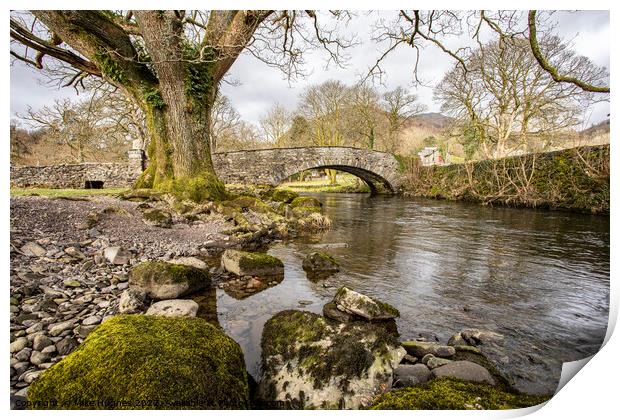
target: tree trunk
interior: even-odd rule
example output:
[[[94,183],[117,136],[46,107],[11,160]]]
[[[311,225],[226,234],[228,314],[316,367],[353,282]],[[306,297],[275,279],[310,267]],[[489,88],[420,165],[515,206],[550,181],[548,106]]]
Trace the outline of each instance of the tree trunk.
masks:
[[[325,172],[329,179],[330,183],[330,185],[336,185],[337,183],[337,171],[333,169],[325,169]]]

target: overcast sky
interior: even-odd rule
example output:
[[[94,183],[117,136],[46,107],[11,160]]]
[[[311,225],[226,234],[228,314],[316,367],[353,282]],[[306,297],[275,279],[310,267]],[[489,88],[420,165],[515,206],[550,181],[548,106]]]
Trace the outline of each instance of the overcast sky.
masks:
[[[228,78],[238,82],[235,86],[224,84],[221,89],[231,100],[233,105],[245,120],[255,123],[276,103],[291,109],[295,108],[300,94],[307,85],[335,78],[350,85],[358,80],[359,74],[367,70],[381,53],[380,47],[370,39],[370,30],[373,22],[379,17],[391,18],[396,12],[373,13],[369,16],[360,11],[348,25],[339,29],[345,32],[357,34],[361,44],[348,50],[351,59],[345,69],[334,67],[325,70],[325,55],[317,52],[309,54],[306,59],[306,69],[310,74],[307,78],[289,83],[278,70],[269,67],[248,54],[241,56],[233,66]],[[438,112],[440,105],[432,100],[432,86],[441,80],[444,73],[454,65],[454,61],[447,55],[434,48],[428,47],[422,52],[419,67],[419,75],[430,87],[414,86],[412,74],[414,55],[412,48],[402,47],[389,57],[384,66],[387,76],[384,81],[386,86],[378,86],[379,89],[392,89],[399,85],[408,87],[413,93],[417,93],[422,103],[426,104],[431,112]],[[571,39],[576,52],[590,58],[595,64],[609,68],[609,48],[610,38],[609,15],[608,11],[583,11],[573,13],[561,12],[554,15],[558,21],[557,32],[566,39]],[[30,106],[35,109],[51,104],[57,98],[79,98],[73,88],[58,88],[45,86],[39,81],[41,74],[17,61],[11,68],[11,117],[23,112]],[[586,125],[604,120],[609,112],[609,104],[605,102],[595,106],[588,112]]]

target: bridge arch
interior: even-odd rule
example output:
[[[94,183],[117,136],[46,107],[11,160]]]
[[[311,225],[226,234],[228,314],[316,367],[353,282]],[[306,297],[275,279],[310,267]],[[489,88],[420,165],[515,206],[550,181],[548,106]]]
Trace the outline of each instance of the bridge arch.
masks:
[[[353,174],[366,182],[373,192],[384,190],[394,192],[402,186],[402,176],[399,163],[392,154],[364,149],[345,147],[304,147],[240,151],[213,154],[213,162],[218,175],[225,183],[256,184],[266,184],[277,185],[292,175],[309,169],[334,169]]]

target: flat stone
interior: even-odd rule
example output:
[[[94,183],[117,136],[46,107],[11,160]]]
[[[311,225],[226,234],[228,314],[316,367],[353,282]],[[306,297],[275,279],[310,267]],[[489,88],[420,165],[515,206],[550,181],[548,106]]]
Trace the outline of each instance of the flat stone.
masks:
[[[434,369],[438,367],[443,366],[449,363],[452,363],[453,361],[446,359],[432,356],[427,360],[425,364],[427,365],[430,370]]]
[[[434,369],[430,372],[433,378],[450,377],[466,381],[481,383],[486,383],[491,385],[495,385],[495,381],[487,369],[475,363],[467,361],[455,361]]]
[[[280,276],[284,274],[284,265],[281,260],[267,254],[263,253],[248,252],[237,250],[228,249],[222,254],[221,261],[222,267],[227,271],[240,276]]]
[[[10,352],[13,353],[17,353],[21,351],[23,349],[28,346],[29,342],[27,338],[23,337],[19,337],[14,341],[10,343]]]
[[[456,353],[454,347],[431,343],[412,340],[403,342],[401,344],[407,351],[411,355],[419,358],[423,358],[426,354],[431,354],[438,357],[452,357]]]
[[[324,305],[322,310],[323,314],[326,318],[332,319],[342,323],[354,321],[355,316],[346,312],[342,311],[337,308],[336,304],[332,302],[329,302]]]
[[[80,287],[81,285],[81,283],[79,281],[75,280],[64,280],[63,283],[64,286],[69,287],[75,288],[76,287]]]
[[[66,330],[74,329],[75,325],[75,324],[73,320],[63,322],[59,323],[48,326],[49,332],[51,336],[57,336],[62,335],[60,334]]]
[[[146,312],[147,315],[161,316],[176,317],[195,317],[200,306],[192,300],[173,299],[171,300],[165,300],[154,303]]]
[[[394,372],[394,387],[406,387],[413,386],[425,383],[431,378],[431,372],[428,367],[423,364],[406,365],[402,364],[397,366]]]
[[[92,325],[96,325],[100,323],[101,321],[101,317],[97,315],[93,315],[86,318],[82,321],[82,325],[88,326]]]
[[[104,249],[104,256],[106,260],[112,264],[117,265],[123,265],[129,263],[130,259],[132,255],[129,251],[124,250],[121,246],[113,246],[112,247],[108,247]]]
[[[23,374],[21,379],[27,384],[30,384],[44,371],[41,370],[37,371],[33,371],[27,372]]]
[[[42,350],[41,349],[41,353],[46,354],[51,354],[56,353],[56,346],[53,344],[50,345],[46,347]]]
[[[333,300],[336,305],[337,309],[351,314],[360,316],[370,321],[379,320],[384,320],[393,319],[399,316],[399,311],[391,306],[380,301],[345,287],[341,287],[337,292]]]
[[[197,268],[201,270],[205,270],[208,268],[207,263],[195,257],[178,257],[167,262],[174,264],[178,264],[190,266]]]
[[[35,242],[28,242],[22,246],[21,250],[25,255],[30,256],[42,257],[43,256],[47,253],[46,249],[41,246]]]

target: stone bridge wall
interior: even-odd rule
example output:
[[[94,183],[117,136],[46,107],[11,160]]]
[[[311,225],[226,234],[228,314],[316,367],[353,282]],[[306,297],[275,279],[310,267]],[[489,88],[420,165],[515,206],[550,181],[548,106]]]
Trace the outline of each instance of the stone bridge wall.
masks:
[[[278,184],[290,176],[305,170],[315,168],[330,168],[349,172],[363,179],[370,184],[383,184],[391,189],[397,189],[403,184],[398,162],[392,154],[362,149],[343,147],[306,147],[302,148],[289,148],[217,153],[213,155],[214,166],[219,177],[226,183],[233,183]]]
[[[277,185],[290,176],[305,170],[315,168],[329,168],[349,172],[365,180],[374,191],[382,185],[392,191],[401,187],[402,181],[398,161],[390,154],[368,150],[344,147],[312,147],[310,148],[296,148],[274,149],[217,153],[213,155],[213,161],[217,174],[225,183],[238,184],[268,184]],[[63,165],[11,167],[11,185],[18,187],[34,186],[56,188],[84,188],[86,181],[103,181],[105,187],[130,187],[138,177],[144,168],[144,153],[139,150],[131,150],[128,163],[91,163]]]
[[[124,187],[130,187],[142,172],[142,166],[133,162],[127,163],[90,163],[59,165],[11,167],[10,177],[12,186],[21,187],[72,188],[85,188],[86,181],[103,181],[103,188]]]

